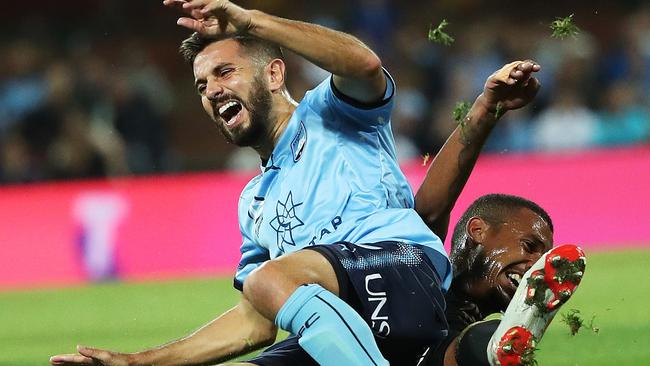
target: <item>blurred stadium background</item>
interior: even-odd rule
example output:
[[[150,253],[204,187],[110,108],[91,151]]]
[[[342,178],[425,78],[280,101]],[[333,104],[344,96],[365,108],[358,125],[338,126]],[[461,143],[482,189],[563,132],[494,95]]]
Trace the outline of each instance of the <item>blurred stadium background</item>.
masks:
[[[187,32],[175,25],[177,15],[157,1],[79,0],[56,1],[36,0],[29,3],[7,2],[0,13],[0,318],[0,365],[45,365],[50,354],[72,351],[77,342],[132,351],[180,337],[235,303],[237,294],[229,280],[238,259],[239,236],[236,219],[237,196],[260,162],[253,151],[228,146],[202,112],[189,68],[175,52]],[[556,321],[540,346],[540,365],[650,365],[650,314],[647,310],[650,292],[646,268],[650,258],[650,81],[650,5],[645,1],[500,2],[471,0],[425,2],[385,0],[315,1],[270,0],[238,2],[281,16],[319,23],[357,35],[377,51],[397,81],[398,91],[393,123],[400,161],[415,188],[425,174],[421,155],[435,154],[455,125],[450,114],[457,100],[473,101],[488,74],[512,59],[533,58],[542,65],[542,90],[533,106],[506,115],[492,135],[453,217],[481,194],[491,192],[516,193],[535,200],[548,210],[556,224],[556,242],[583,243],[591,259],[582,288],[566,307],[579,309],[589,325],[572,338],[561,321]],[[327,75],[295,56],[289,55],[289,87],[296,99]],[[550,21],[573,13],[581,34],[562,41],[550,38]],[[437,25],[444,17],[451,23],[447,30],[456,40],[449,48],[426,41],[429,24]]]

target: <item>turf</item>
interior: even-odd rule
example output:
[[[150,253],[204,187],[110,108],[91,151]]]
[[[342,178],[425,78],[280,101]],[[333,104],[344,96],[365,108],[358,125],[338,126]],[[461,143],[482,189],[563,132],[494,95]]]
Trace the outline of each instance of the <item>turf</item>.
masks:
[[[78,288],[0,293],[0,365],[46,365],[49,356],[58,353],[73,352],[76,343],[126,351],[132,351],[166,342],[186,334],[236,303],[238,294],[231,286],[231,279],[202,280],[143,283],[109,283]],[[538,359],[540,365],[568,366],[579,365],[641,365],[650,362],[650,314],[648,307],[650,284],[645,268],[650,261],[650,250],[589,254],[586,275],[578,292],[559,313],[578,308],[588,324],[595,315],[594,326],[600,329],[598,333],[583,327],[576,336],[571,336],[569,327],[557,317],[539,346]]]
[[[637,251],[617,252],[606,254],[587,254],[588,258],[585,276],[581,285],[573,298],[560,310],[560,314],[567,313],[571,309],[578,309],[587,324],[594,316],[593,327],[598,328],[598,332],[583,327],[576,336],[571,336],[569,326],[561,321],[561,316],[557,316],[539,345],[540,349],[538,359],[540,365],[580,365],[599,366],[646,365],[650,364],[650,319],[648,303],[650,299],[650,280],[646,271],[650,258],[650,251]]]

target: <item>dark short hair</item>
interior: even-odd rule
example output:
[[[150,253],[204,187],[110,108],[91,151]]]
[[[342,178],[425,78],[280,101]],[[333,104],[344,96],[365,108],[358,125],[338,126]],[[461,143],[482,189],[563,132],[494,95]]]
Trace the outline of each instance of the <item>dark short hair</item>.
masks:
[[[479,217],[485,221],[490,225],[497,227],[507,221],[507,216],[515,210],[525,208],[530,210],[536,214],[546,222],[552,233],[554,230],[552,220],[546,211],[537,204],[527,199],[517,196],[505,194],[489,194],[480,197],[473,202],[463,214],[454,229],[451,242],[451,256],[455,256],[464,245],[466,238],[466,227],[469,220],[473,217]]]
[[[179,52],[188,63],[192,64],[199,53],[209,45],[216,42],[228,39],[233,39],[252,57],[255,62],[265,64],[274,59],[282,59],[284,62],[284,56],[281,47],[271,42],[250,36],[239,35],[223,37],[205,37],[195,32],[182,42],[179,48]]]

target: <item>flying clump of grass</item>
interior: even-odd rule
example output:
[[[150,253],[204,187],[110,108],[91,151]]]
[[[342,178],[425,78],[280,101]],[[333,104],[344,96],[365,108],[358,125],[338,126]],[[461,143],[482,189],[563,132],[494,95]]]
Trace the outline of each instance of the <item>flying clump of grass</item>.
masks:
[[[453,117],[454,120],[460,124],[463,124],[465,118],[469,112],[471,107],[469,103],[465,101],[460,101],[458,102],[457,102],[455,107],[452,113]]]
[[[559,39],[565,39],[570,36],[575,37],[581,30],[575,25],[574,20],[574,14],[572,14],[563,18],[559,17],[551,23],[550,27],[553,32],[551,37]]]
[[[467,141],[465,130],[466,126],[466,117],[469,112],[471,107],[470,103],[464,101],[460,101],[456,103],[455,107],[452,112],[453,119],[457,122],[461,129],[461,138],[465,141]]]
[[[449,24],[446,19],[443,19],[441,23],[435,28],[431,25],[428,33],[428,37],[429,41],[430,41],[442,44],[446,46],[450,45],[456,40],[444,31],[444,29]]]
[[[584,325],[584,321],[580,315],[580,311],[576,309],[572,309],[567,313],[562,314],[562,322],[566,324],[569,328],[570,332],[572,336],[576,335],[579,331]]]
[[[574,336],[578,333],[581,328],[586,327],[596,334],[598,334],[600,330],[599,328],[594,326],[595,314],[592,318],[588,324],[584,320],[580,315],[580,311],[576,309],[571,309],[568,313],[562,314],[562,322],[566,324],[569,328],[571,335]]]

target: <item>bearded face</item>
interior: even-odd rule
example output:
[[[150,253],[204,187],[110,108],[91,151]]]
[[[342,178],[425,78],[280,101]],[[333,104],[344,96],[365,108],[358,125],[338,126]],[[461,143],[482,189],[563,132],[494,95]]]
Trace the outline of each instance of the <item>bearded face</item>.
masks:
[[[221,97],[213,103],[213,110],[217,111],[215,121],[221,133],[227,141],[238,146],[257,146],[268,134],[268,128],[270,124],[269,111],[270,113],[272,102],[272,95],[261,76],[256,76],[253,81],[251,88],[247,96],[243,98],[234,94],[228,94]]]
[[[269,115],[272,108],[272,94],[264,78],[263,67],[253,61],[242,49],[237,41],[229,39],[210,44],[195,57],[194,64],[195,83],[205,111],[212,119],[228,142],[241,146],[259,146],[268,135],[271,121]]]

